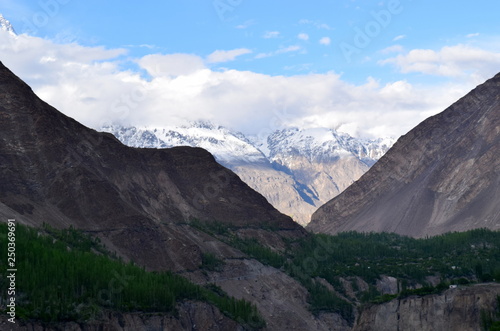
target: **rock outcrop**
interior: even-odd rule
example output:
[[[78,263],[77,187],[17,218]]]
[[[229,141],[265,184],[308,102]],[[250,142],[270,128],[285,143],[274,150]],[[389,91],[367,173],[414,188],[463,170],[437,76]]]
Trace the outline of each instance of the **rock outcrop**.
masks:
[[[463,331],[482,331],[481,311],[495,315],[498,303],[497,298],[500,294],[500,284],[482,284],[463,288],[450,289],[439,295],[414,296],[403,299],[395,299],[386,303],[372,306],[362,311],[353,331],[414,331],[429,330],[452,331],[458,330]]]
[[[95,317],[95,320],[87,322],[65,322],[54,324],[43,325],[38,322],[17,322],[13,324],[7,321],[6,315],[0,317],[0,329],[7,331],[58,331],[62,330],[81,331],[166,331],[193,330],[222,331],[228,330],[241,331],[245,330],[242,326],[225,316],[216,308],[208,304],[197,302],[186,302],[179,305],[177,315],[167,314],[122,313],[111,311],[106,311]]]
[[[500,229],[500,144],[500,73],[474,90],[441,113],[426,120],[397,141],[395,145],[363,176],[341,194],[318,209],[313,215],[308,230],[332,234],[345,231],[359,231],[392,232],[417,237],[440,234],[451,231],[463,231],[476,228]]]

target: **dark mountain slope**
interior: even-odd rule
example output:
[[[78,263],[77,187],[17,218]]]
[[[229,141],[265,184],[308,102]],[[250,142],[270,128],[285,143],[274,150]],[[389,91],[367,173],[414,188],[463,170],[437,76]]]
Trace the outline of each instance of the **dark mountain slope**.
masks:
[[[385,231],[418,237],[483,227],[500,230],[500,73],[472,91],[443,112],[424,121],[399,140],[367,173],[340,195],[319,208],[313,215],[308,229],[315,232],[334,233],[353,230],[358,231]]]
[[[44,222],[56,227],[73,226],[99,235],[106,243],[124,257],[131,258],[152,269],[182,270],[195,268],[200,262],[206,235],[185,224],[194,218],[207,222],[217,221],[253,234],[276,249],[280,244],[282,235],[296,237],[304,236],[304,230],[288,217],[279,213],[259,194],[252,190],[233,173],[216,163],[212,155],[202,149],[183,147],[162,150],[129,148],[123,145],[110,134],[98,133],[63,115],[37,97],[24,83],[0,63],[0,214],[2,218],[15,218],[26,224],[39,226]],[[235,255],[234,250],[221,243],[216,243],[217,248]],[[259,230],[264,227],[273,228],[274,232]]]

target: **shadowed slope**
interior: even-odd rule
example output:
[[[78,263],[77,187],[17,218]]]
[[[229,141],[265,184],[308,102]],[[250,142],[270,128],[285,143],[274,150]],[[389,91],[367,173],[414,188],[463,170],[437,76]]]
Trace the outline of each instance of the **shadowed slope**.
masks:
[[[281,235],[294,237],[304,235],[304,231],[288,217],[279,213],[259,194],[252,190],[232,172],[216,163],[212,155],[200,148],[181,147],[163,150],[130,148],[123,145],[111,135],[88,129],[40,100],[29,87],[0,63],[0,217],[15,218],[28,225],[40,225],[44,222],[56,227],[72,226],[96,233],[122,256],[133,259],[150,268],[180,270],[193,268],[199,265],[205,239],[203,234],[184,224],[194,218],[207,222],[217,221],[241,229],[269,227],[276,229],[274,233],[264,231],[258,235],[267,243],[279,243]]]

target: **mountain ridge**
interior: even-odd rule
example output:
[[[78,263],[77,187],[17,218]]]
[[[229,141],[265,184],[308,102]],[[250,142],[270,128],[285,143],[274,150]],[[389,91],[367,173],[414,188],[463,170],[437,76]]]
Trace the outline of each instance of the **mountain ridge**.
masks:
[[[259,262],[232,241],[245,245],[253,245],[264,252],[273,255],[284,251],[297,240],[311,236],[305,229],[272,207],[263,196],[253,190],[231,171],[217,163],[212,155],[202,148],[178,147],[167,149],[144,149],[127,147],[110,134],[97,132],[62,114],[36,96],[31,88],[0,63],[0,178],[0,217],[39,229],[44,224],[57,229],[73,228],[97,237],[107,249],[125,262],[133,262],[148,271],[168,270],[187,278],[196,284],[219,287],[228,295],[237,299],[245,299],[256,305],[270,330],[285,330],[293,327],[297,330],[331,330],[330,320],[341,322],[340,330],[348,330],[348,322],[335,312],[324,312],[319,317],[308,310],[309,292],[300,282],[281,270]],[[188,302],[180,311],[197,313],[213,306]],[[221,323],[219,314],[201,314],[196,320],[209,325],[216,318]],[[216,271],[206,266],[208,257],[220,264]],[[171,320],[171,327],[179,324]]]
[[[278,130],[266,137],[247,137],[243,134],[208,122],[195,122],[187,126],[158,128],[148,127],[125,127],[118,125],[103,126],[100,130],[114,134],[125,145],[144,148],[163,148],[182,145],[202,147],[212,153],[218,162],[236,172],[244,182],[265,196],[270,203],[283,213],[289,215],[300,224],[305,225],[315,209],[339,193],[366,171],[392,144],[392,139],[362,140],[354,138],[344,133],[338,133],[334,130],[325,128],[306,129],[292,128]]]
[[[125,146],[112,135],[89,129],[61,113],[38,98],[26,84],[0,64],[0,122],[2,129],[0,133],[1,180],[2,188],[0,195],[0,215],[10,218],[14,217],[22,223],[38,227],[44,222],[57,228],[72,225],[78,228],[97,233],[112,247],[120,247],[127,257],[144,261],[146,267],[155,269],[168,266],[172,270],[189,268],[202,258],[200,251],[182,253],[182,241],[194,243],[191,239],[180,231],[184,224],[194,218],[207,222],[217,221],[243,228],[253,224],[257,229],[260,225],[273,226],[293,235],[303,235],[304,231],[288,217],[279,213],[259,194],[253,191],[230,171],[216,163],[212,155],[200,148],[180,147],[169,149],[136,149]],[[172,247],[155,247],[164,253],[153,260],[144,249],[144,245],[153,247],[162,236],[177,237]],[[135,228],[141,229],[140,234],[151,239],[147,244],[133,241]],[[189,258],[169,260],[169,256],[175,257],[175,251],[181,256],[188,254]]]
[[[453,231],[460,231],[480,227],[500,229],[500,211],[498,203],[500,199],[500,164],[495,155],[499,155],[500,127],[499,121],[500,103],[499,99],[500,81],[500,74],[497,75],[474,89],[468,94],[442,112],[427,119],[397,141],[394,145],[374,166],[348,189],[316,211],[307,229],[316,232],[334,233],[353,230],[364,231],[386,231],[419,237]]]

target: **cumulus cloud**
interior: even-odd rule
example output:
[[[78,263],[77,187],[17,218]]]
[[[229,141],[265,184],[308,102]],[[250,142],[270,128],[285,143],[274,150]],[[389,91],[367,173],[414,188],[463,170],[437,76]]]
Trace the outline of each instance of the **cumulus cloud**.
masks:
[[[208,54],[207,61],[209,63],[215,63],[226,62],[235,60],[236,57],[246,54],[252,53],[252,51],[248,49],[244,48],[238,48],[240,49],[228,50],[230,51],[219,50],[215,51],[209,55]]]
[[[309,35],[305,33],[299,33],[297,37],[298,39],[306,41],[309,40]]]
[[[64,113],[87,125],[98,129],[104,124],[112,122],[127,125],[167,126],[184,124],[188,121],[202,119],[230,127],[248,134],[264,134],[288,126],[312,127],[316,126],[338,128],[351,134],[364,137],[397,136],[404,133],[425,118],[443,109],[471,89],[470,85],[450,84],[441,88],[415,86],[405,81],[399,81],[383,84],[372,78],[361,84],[352,84],[343,80],[342,76],[333,72],[322,74],[308,74],[292,76],[275,76],[236,70],[215,71],[206,66],[203,58],[190,54],[160,54],[148,55],[133,61],[139,69],[122,69],[123,63],[128,60],[123,49],[111,50],[100,47],[85,47],[74,44],[59,45],[40,38],[20,36],[16,39],[5,39],[0,33],[0,49],[3,63],[31,85],[38,95]],[[297,51],[301,47],[292,46],[273,52],[273,54]],[[147,78],[141,70],[147,71]]]
[[[331,39],[328,37],[324,37],[320,39],[319,42],[322,46],[323,45],[327,46],[331,44]]]
[[[173,76],[188,75],[197,71],[205,68],[204,60],[199,56],[188,54],[170,54],[166,55],[158,54],[152,54],[142,57],[137,63],[148,72],[152,77],[169,76]]]
[[[469,76],[477,83],[481,82],[497,73],[500,67],[500,53],[486,50],[461,44],[453,46],[446,46],[437,51],[429,49],[414,49],[405,54],[398,55],[398,56],[380,61],[381,65],[391,64],[397,67],[401,72],[406,73],[417,72],[432,75],[450,77],[462,77]]]

